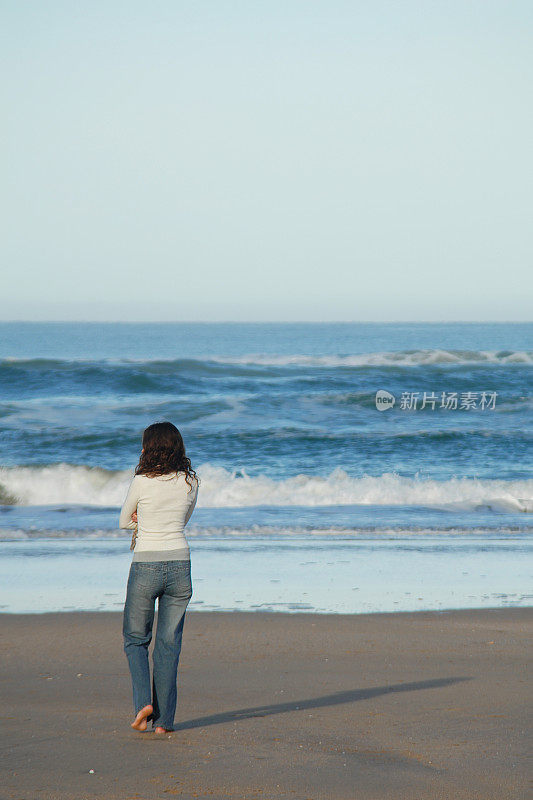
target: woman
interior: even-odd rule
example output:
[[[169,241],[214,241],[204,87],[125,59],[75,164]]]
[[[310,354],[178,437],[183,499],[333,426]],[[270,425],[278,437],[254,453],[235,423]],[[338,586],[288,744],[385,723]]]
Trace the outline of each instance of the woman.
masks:
[[[142,452],[120,514],[119,528],[135,529],[132,539],[133,556],[129,574],[123,620],[124,650],[127,656],[132,680],[135,719],[131,726],[138,731],[146,731],[149,719],[156,734],[172,731],[177,700],[177,672],[185,613],[192,594],[190,551],[183,531],[196,504],[199,481],[186,454],[182,437],[178,429],[170,422],[157,422],[144,429],[142,441]],[[153,679],[151,687],[148,650],[151,641],[156,597],[158,599],[158,621],[153,656]]]

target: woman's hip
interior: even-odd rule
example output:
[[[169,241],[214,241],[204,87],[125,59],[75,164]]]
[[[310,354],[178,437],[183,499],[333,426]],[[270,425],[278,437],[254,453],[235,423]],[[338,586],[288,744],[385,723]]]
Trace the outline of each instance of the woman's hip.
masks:
[[[140,590],[151,593],[156,592],[157,594],[167,591],[172,594],[178,589],[182,595],[189,585],[192,589],[191,574],[191,561],[187,560],[151,561],[131,561],[128,579],[128,591],[134,592]]]

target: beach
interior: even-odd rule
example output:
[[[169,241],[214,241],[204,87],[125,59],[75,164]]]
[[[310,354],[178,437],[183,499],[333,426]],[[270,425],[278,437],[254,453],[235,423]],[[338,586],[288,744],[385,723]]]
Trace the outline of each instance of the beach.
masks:
[[[75,612],[1,615],[2,649],[2,798],[9,800],[147,800],[171,796],[216,800],[235,798],[294,798],[298,800],[512,800],[526,799],[527,705],[531,699],[526,670],[533,623],[532,608],[497,608],[405,613],[341,614],[188,611],[178,676],[178,705],[174,732],[163,736],[132,731],[131,683],[122,644],[120,612]]]

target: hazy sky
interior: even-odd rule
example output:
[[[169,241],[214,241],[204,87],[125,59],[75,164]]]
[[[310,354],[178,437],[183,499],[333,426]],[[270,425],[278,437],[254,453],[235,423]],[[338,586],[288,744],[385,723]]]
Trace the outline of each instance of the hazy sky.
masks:
[[[533,3],[529,0],[356,1],[222,0],[179,2],[14,0],[1,3],[2,104],[5,116],[1,192],[2,299],[0,319],[125,320],[525,320],[532,317],[533,136]]]

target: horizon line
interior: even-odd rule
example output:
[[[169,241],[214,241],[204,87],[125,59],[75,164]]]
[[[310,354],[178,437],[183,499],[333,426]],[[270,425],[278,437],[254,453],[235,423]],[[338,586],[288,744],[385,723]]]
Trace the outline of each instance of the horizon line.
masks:
[[[212,320],[185,319],[177,320],[143,319],[139,320],[85,319],[0,319],[0,324],[5,325],[21,324],[28,325],[46,325],[50,324],[63,325],[219,325],[529,325],[533,324],[533,320],[493,320],[489,319],[425,320],[407,320],[403,319],[393,320],[251,320],[234,320],[230,319]]]
[[[0,319],[0,324],[11,324],[15,323],[34,324],[50,323],[61,324],[121,324],[125,325],[148,324],[262,324],[280,325],[295,324],[385,324],[479,324],[531,324],[533,320],[480,320],[473,319],[451,320],[361,320],[234,320],[230,319],[212,320],[161,320],[155,319],[133,320],[63,319],[42,319],[38,320],[24,319]]]

